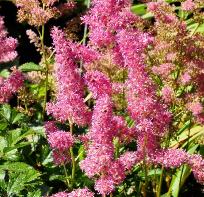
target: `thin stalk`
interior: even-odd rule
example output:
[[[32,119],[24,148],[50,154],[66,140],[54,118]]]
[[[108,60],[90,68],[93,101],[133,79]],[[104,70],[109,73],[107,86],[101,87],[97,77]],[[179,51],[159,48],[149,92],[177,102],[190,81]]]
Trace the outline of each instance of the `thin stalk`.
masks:
[[[46,53],[45,49],[44,40],[45,28],[43,24],[41,30],[41,35],[40,37],[42,49],[43,62],[45,65],[45,77],[46,75],[45,82],[45,92],[44,96],[43,109],[43,120],[45,116],[46,105],[47,101],[47,97],[48,83],[48,63],[46,57]]]
[[[69,181],[67,170],[65,164],[63,164],[64,171],[66,179],[67,186],[69,187],[70,184]]]
[[[114,194],[110,193],[110,197],[113,197],[113,195]]]
[[[163,180],[164,166],[162,166],[161,177],[160,175],[159,183],[156,195],[156,197],[160,197],[161,193],[162,182]]]
[[[189,147],[189,144],[190,140],[189,142],[190,137],[190,133],[191,125],[188,129],[188,137],[187,141],[186,150],[187,151]],[[182,165],[181,176],[180,174],[179,185],[179,190],[181,187],[181,181],[183,174],[184,169],[184,165]],[[190,126],[191,124],[191,118],[190,120]]]
[[[197,23],[197,24],[188,37],[192,37],[196,32],[200,25],[200,23]]]
[[[73,147],[70,148],[70,153],[72,162],[72,166],[71,181],[71,188],[73,188],[75,181],[75,175],[76,167],[76,163],[73,150]],[[71,120],[69,120],[70,132],[72,135],[73,133],[73,124]]]
[[[144,164],[145,178],[144,193],[144,197],[148,196],[147,195],[147,191],[148,181],[148,173],[146,159],[146,150],[147,138],[145,134],[144,144],[143,151],[144,157],[144,161],[143,159]]]

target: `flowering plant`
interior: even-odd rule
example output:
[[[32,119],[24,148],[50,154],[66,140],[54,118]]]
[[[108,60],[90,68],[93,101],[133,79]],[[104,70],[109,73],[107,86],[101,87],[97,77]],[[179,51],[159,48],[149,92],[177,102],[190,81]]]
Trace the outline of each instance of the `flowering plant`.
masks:
[[[33,30],[27,30],[27,35],[42,57],[39,65],[32,63],[26,63],[13,70],[11,75],[6,79],[2,79],[1,89],[3,93],[0,98],[1,103],[9,102],[13,95],[17,93],[18,103],[16,109],[22,116],[30,117],[25,123],[26,132],[21,132],[23,143],[32,147],[31,156],[36,155],[36,166],[22,158],[26,164],[33,165],[34,181],[39,184],[31,186],[41,195],[52,195],[53,197],[88,196],[100,195],[105,196],[159,196],[163,193],[167,196],[178,196],[187,183],[187,178],[193,175],[200,189],[204,183],[204,161],[202,157],[203,144],[198,139],[203,136],[203,120],[204,116],[203,105],[204,100],[203,93],[203,33],[201,26],[203,22],[203,4],[201,0],[172,1],[168,2],[163,0],[153,1],[147,1],[143,4],[132,5],[130,0],[95,0],[91,1],[90,7],[80,19],[84,27],[84,35],[81,41],[70,35],[70,31],[56,26],[51,26],[50,33],[52,45],[46,44],[46,36],[47,24],[53,20],[59,20],[69,11],[78,5],[72,2],[39,0],[26,1],[18,0],[16,4],[18,9],[17,17],[20,22],[26,21],[32,26]],[[17,55],[15,51],[16,40],[7,37],[2,18],[1,38],[6,50],[0,49],[0,58],[3,62],[13,60]],[[42,190],[39,185],[45,186],[46,177],[40,176],[35,170],[49,175],[49,185],[53,180],[60,181],[63,185],[54,189]],[[36,133],[36,125],[43,127],[45,132]],[[39,148],[42,156],[36,154]],[[38,139],[30,142],[30,137]],[[17,145],[15,149],[22,152]],[[35,131],[28,135],[31,129]],[[28,190],[29,195],[34,194]],[[19,122],[19,128],[23,127]],[[25,184],[30,182],[26,179]]]

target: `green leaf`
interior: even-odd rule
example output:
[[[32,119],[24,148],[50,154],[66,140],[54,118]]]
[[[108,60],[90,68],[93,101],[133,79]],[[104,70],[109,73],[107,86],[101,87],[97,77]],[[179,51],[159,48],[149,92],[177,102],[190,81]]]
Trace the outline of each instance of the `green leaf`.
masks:
[[[9,77],[10,74],[8,70],[7,69],[3,69],[0,73],[0,76],[5,78]]]
[[[40,190],[36,190],[38,191],[29,192],[27,196],[28,197],[41,197],[42,195],[41,191]]]
[[[146,7],[148,7],[144,4],[137,4],[139,5],[135,5],[131,7],[131,11],[136,14],[138,15],[142,15],[146,14]]]
[[[189,166],[188,165],[184,165],[182,166],[178,169],[177,170],[175,174],[172,179],[168,193],[165,195],[169,196],[167,195],[174,197],[178,197],[180,190],[184,184],[186,180],[189,176],[191,174],[191,170]],[[187,151],[189,152],[187,153],[193,154],[196,150],[198,146],[199,145],[195,145]]]
[[[6,104],[2,106],[1,112],[1,116],[7,120],[9,122],[10,122],[11,114],[11,109],[10,105]]]
[[[39,71],[44,71],[44,70],[41,66],[36,64],[32,62],[28,62],[30,63],[26,63],[20,66],[19,69],[24,72]]]

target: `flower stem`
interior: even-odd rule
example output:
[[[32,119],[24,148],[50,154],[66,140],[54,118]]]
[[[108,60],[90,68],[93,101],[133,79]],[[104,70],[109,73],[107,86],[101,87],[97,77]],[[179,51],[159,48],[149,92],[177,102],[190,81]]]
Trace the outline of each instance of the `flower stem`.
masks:
[[[146,147],[147,141],[147,137],[145,134],[144,145],[143,150],[144,158],[143,162],[144,164],[145,178],[144,191],[143,190],[144,194],[143,196],[146,197],[147,195],[148,180],[148,173],[146,159]]]
[[[70,184],[69,181],[67,170],[65,164],[63,164],[64,171],[66,179],[67,186],[69,187]]]
[[[72,167],[71,182],[71,190],[73,188],[75,181],[75,175],[76,167],[76,163],[73,150],[73,147],[70,148],[70,152],[72,163]],[[70,132],[72,135],[73,133],[73,124],[71,120],[69,120]]]
[[[161,193],[162,182],[163,180],[164,166],[162,166],[162,169],[159,181],[158,189],[157,190],[156,197],[160,197]]]

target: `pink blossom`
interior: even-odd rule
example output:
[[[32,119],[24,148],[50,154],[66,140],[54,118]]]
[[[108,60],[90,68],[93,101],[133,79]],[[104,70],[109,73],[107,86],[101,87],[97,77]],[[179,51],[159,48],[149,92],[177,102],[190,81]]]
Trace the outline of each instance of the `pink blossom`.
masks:
[[[194,175],[198,182],[202,184],[204,184],[204,159],[199,155],[191,155],[190,157],[189,155],[189,159],[188,163],[191,167]]]
[[[55,194],[49,197],[68,197],[68,193],[64,192],[59,192]]]
[[[171,63],[166,63],[162,64],[158,66],[153,66],[152,69],[153,73],[157,75],[159,75],[166,78],[167,77],[168,77],[171,72],[172,72],[175,67],[175,65]]]
[[[46,134],[48,135],[52,133],[57,131],[58,129],[56,125],[55,126],[55,121],[47,121],[44,125]]]
[[[119,160],[122,165],[123,165],[126,170],[131,170],[133,166],[137,164],[137,163],[143,158],[139,156],[141,155],[137,153],[139,152],[129,151],[127,151],[119,157]]]
[[[181,3],[181,9],[187,11],[192,11],[196,8],[196,4],[191,0],[186,0],[186,1]]]
[[[109,179],[109,177],[103,177],[99,179],[95,182],[95,187],[94,187],[96,191],[97,191],[101,194],[103,195],[106,194],[110,194],[113,190],[114,192],[115,186],[114,188],[114,183],[112,179]]]
[[[189,110],[193,113],[194,116],[196,116],[202,113],[203,111],[203,107],[201,103],[199,102],[192,102],[194,103],[189,103],[188,106]]]
[[[181,76],[181,80],[182,84],[187,85],[185,84],[189,83],[192,77],[189,75],[191,74],[185,73]]]
[[[60,150],[58,151],[63,151],[67,150],[73,145],[74,141],[74,139],[70,132],[60,131],[56,131],[54,132],[49,135],[48,136],[48,141],[51,147],[51,148],[56,149]]]
[[[62,165],[66,164],[71,161],[70,155],[69,155],[67,150],[65,151],[59,150],[55,149],[57,150],[53,150],[52,155],[54,164],[57,165]]]
[[[108,77],[101,72],[99,71],[90,71],[86,73],[85,78],[86,83],[91,91],[92,91],[94,99],[100,97],[104,95],[111,95],[112,91],[112,89],[110,81]]]
[[[169,103],[173,100],[174,96],[174,92],[172,88],[168,86],[164,86],[161,91],[162,97],[164,99],[165,103]]]
[[[19,71],[15,69],[14,69],[10,76],[0,84],[0,93],[1,91],[0,99],[0,103],[4,103],[9,101],[9,100],[12,96],[14,94],[23,86],[24,79],[23,74]]]
[[[65,121],[71,119],[75,123],[79,125],[84,125],[90,123],[91,114],[88,110],[88,108],[85,104],[83,98],[83,90],[84,86],[83,81],[77,69],[77,64],[76,66],[75,60],[76,54],[72,50],[72,43],[66,40],[64,34],[60,29],[54,28],[52,32],[52,37],[54,42],[56,53],[55,76],[57,84],[57,89],[56,102],[50,103],[47,104],[47,113],[53,115],[57,119],[61,121]]]
[[[66,197],[94,197],[94,193],[90,191],[86,188],[82,189],[76,189],[69,193],[68,192],[68,196]]]
[[[5,28],[4,24],[3,17],[0,17],[0,63],[2,63],[14,60],[16,58],[17,54],[17,52],[15,51],[17,44],[17,40],[11,37],[7,37],[8,33]]]
[[[179,167],[184,164],[188,161],[188,155],[184,150],[178,149],[169,149],[165,150],[160,149],[162,150],[157,150],[154,156],[156,157],[153,160],[154,163],[162,165],[165,167],[170,168],[172,167],[175,168]]]

